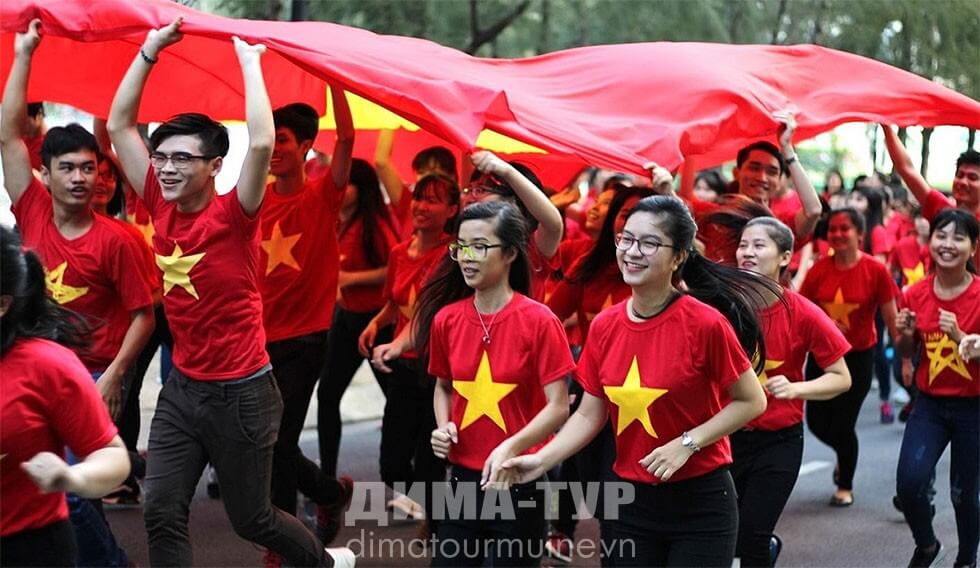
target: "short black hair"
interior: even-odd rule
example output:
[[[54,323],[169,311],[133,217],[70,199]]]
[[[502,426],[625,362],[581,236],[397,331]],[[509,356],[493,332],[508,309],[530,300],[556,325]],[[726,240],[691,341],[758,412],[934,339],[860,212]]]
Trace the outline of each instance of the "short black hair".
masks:
[[[292,132],[298,142],[310,141],[315,140],[318,132],[319,116],[313,107],[304,103],[292,103],[276,109],[273,113],[275,128],[286,128]]]
[[[448,148],[441,146],[433,146],[422,150],[416,154],[412,161],[411,166],[414,172],[418,173],[431,163],[433,163],[441,170],[443,174],[450,176],[454,181],[458,179],[456,159],[452,152]]]
[[[968,149],[959,156],[956,163],[956,168],[959,169],[963,165],[970,165],[980,167],[980,152],[973,149]]]
[[[151,150],[155,151],[163,141],[173,136],[184,135],[199,137],[201,143],[201,150],[204,155],[210,157],[226,156],[229,148],[229,136],[225,126],[203,114],[197,113],[182,113],[174,116],[159,126],[150,136],[150,144]]]
[[[43,102],[31,102],[27,104],[27,116],[33,119],[36,118],[38,114],[45,114]]]
[[[98,144],[93,134],[77,123],[72,123],[63,127],[54,127],[49,129],[42,143],[41,150],[42,164],[50,170],[52,158],[74,152],[85,150],[91,151],[98,156],[99,152]]]
[[[776,158],[779,164],[779,168],[781,176],[785,172],[787,168],[781,152],[775,145],[767,141],[758,141],[742,148],[737,154],[736,167],[741,168],[751,152],[755,150],[759,150],[770,154]]]

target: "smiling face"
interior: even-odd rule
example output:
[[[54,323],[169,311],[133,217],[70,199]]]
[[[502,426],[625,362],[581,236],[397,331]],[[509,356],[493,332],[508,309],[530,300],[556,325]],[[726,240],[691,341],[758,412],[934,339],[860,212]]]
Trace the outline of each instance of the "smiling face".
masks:
[[[837,213],[832,215],[829,221],[827,235],[828,241],[833,249],[837,252],[857,252],[862,235],[854,224],[850,216],[845,213]]]
[[[623,276],[624,282],[633,288],[643,288],[658,290],[670,287],[674,271],[683,261],[683,255],[671,248],[674,244],[665,232],[661,216],[642,210],[630,216],[626,221],[621,233],[622,237],[635,241],[627,250],[622,250],[617,246],[616,254],[617,264]],[[650,245],[667,245],[665,246],[656,246],[653,252],[646,254],[639,248],[651,248]]]
[[[98,175],[97,155],[93,151],[85,149],[51,157],[49,170],[47,166],[42,166],[41,172],[43,181],[50,190],[53,202],[68,210],[75,210],[89,207]]]
[[[967,261],[976,253],[976,245],[970,241],[969,236],[961,231],[957,231],[955,223],[951,222],[943,226],[938,227],[933,231],[929,241],[929,248],[935,267],[941,270],[960,270],[966,267]]]
[[[458,206],[448,202],[448,193],[445,185],[438,183],[430,184],[420,195],[412,195],[411,209],[413,229],[423,231],[442,231],[449,220],[456,214]]]
[[[585,222],[585,230],[594,233],[598,233],[601,229],[603,223],[608,212],[609,207],[615,195],[615,189],[609,189],[601,192],[591,207],[587,211]]]
[[[516,256],[515,252],[495,245],[501,245],[501,239],[496,235],[497,223],[491,219],[471,219],[460,223],[456,244],[465,247],[489,245],[494,248],[487,248],[485,257],[469,248],[464,248],[458,251],[458,261],[465,283],[474,290],[488,290],[504,284],[509,278],[510,267]]]
[[[161,186],[164,201],[176,201],[179,205],[192,204],[201,199],[201,194],[211,189],[213,180],[220,170],[222,162],[221,156],[209,159],[192,159],[184,168],[177,168],[171,159],[154,171]],[[176,135],[164,139],[154,152],[169,156],[175,153],[182,153],[193,156],[199,156],[203,154],[201,139],[193,135]]]
[[[765,226],[759,225],[746,227],[742,234],[736,252],[736,258],[739,268],[752,271],[768,277],[774,281],[778,281],[782,267],[788,266],[792,255],[790,251],[781,252],[777,244]]]
[[[733,174],[738,183],[739,192],[755,201],[764,205],[768,205],[771,196],[777,193],[781,182],[780,165],[779,160],[771,154],[763,150],[755,149],[750,152],[741,166],[734,169]]]
[[[112,198],[116,189],[117,183],[115,172],[110,163],[106,158],[99,162],[98,169],[98,175],[95,182],[91,206],[95,209],[104,209]]]
[[[281,176],[302,171],[305,164],[305,158],[312,145],[312,141],[298,142],[294,132],[288,128],[281,127],[276,129],[276,134],[274,150],[270,163],[270,174],[277,176]]]
[[[958,206],[969,211],[974,211],[980,208],[980,166],[969,164],[961,164],[957,169],[952,188],[952,192],[954,199]]]

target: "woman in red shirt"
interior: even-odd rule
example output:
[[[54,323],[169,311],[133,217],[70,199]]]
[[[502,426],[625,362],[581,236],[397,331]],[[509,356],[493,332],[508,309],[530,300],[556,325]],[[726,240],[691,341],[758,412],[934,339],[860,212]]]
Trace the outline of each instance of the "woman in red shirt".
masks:
[[[934,533],[929,495],[936,464],[948,445],[951,449],[950,486],[960,545],[954,566],[975,566],[980,535],[980,508],[978,504],[978,482],[980,469],[980,361],[963,359],[957,349],[968,334],[980,332],[980,279],[973,272],[970,259],[976,254],[980,224],[970,212],[950,208],[942,211],[934,218],[929,242],[935,273],[906,289],[897,325],[899,331],[897,347],[901,355],[908,357],[918,353],[921,360],[914,376],[919,393],[905,430],[897,470],[897,489],[902,508],[916,545],[910,566],[933,566],[940,561],[943,549]]]
[[[438,427],[431,432],[432,452],[452,463],[451,484],[454,495],[474,490],[476,508],[462,507],[464,516],[450,514],[438,524],[432,566],[481,566],[488,558],[492,565],[533,565],[542,554],[545,525],[545,502],[541,489],[531,482],[510,486],[512,472],[500,469],[503,462],[512,457],[533,451],[564,422],[568,415],[568,398],[565,377],[575,369],[561,322],[547,307],[529,298],[531,282],[527,224],[516,206],[501,201],[472,204],[463,211],[456,241],[450,245],[450,258],[443,260],[423,291],[419,303],[416,338],[421,352],[428,354],[428,372],[438,379],[433,404]],[[490,488],[508,491],[516,518],[484,512],[483,491]],[[480,543],[478,551],[469,549],[473,542]],[[475,516],[465,516],[466,510],[477,511]]]
[[[340,400],[365,357],[357,350],[357,338],[386,303],[383,294],[390,250],[397,244],[397,231],[389,209],[384,202],[377,173],[368,162],[354,157],[351,164],[350,180],[342,198],[338,221],[339,270],[338,283],[338,296],[327,344],[326,366],[318,386],[318,433],[321,468],[327,475],[335,477],[341,435]],[[391,329],[389,325],[381,331],[378,339],[383,342],[390,340]],[[386,375],[377,374],[377,378],[382,390],[386,390]]]
[[[578,409],[552,441],[536,453],[507,460],[502,466],[518,473],[521,480],[533,479],[589,442],[612,416],[617,450],[614,472],[634,489],[635,499],[604,520],[601,537],[608,542],[609,560],[613,565],[730,566],[734,555],[737,530],[737,503],[729,466],[732,457],[727,436],[764,411],[766,399],[747,354],[765,359],[762,334],[753,303],[759,289],[776,289],[755,275],[708,261],[693,248],[696,225],[684,203],[672,196],[655,196],[642,199],[633,209],[616,241],[618,266],[632,292],[631,298],[601,313],[593,320],[576,375],[586,392]],[[687,292],[680,292],[682,278]]]
[[[120,439],[88,371],[73,352],[63,345],[78,346],[86,333],[73,313],[63,309],[48,297],[42,265],[36,254],[21,252],[21,241],[12,229],[0,228],[0,375],[0,452],[5,457],[0,463],[0,566],[75,566],[76,542],[68,517],[65,492],[72,492],[86,498],[99,498],[115,489],[128,475],[130,467],[125,446]],[[66,445],[81,461],[71,467],[63,460]]]
[[[832,319],[852,346],[845,358],[853,382],[850,390],[830,400],[809,402],[806,409],[808,425],[816,437],[834,449],[838,458],[833,480],[838,488],[828,504],[838,507],[850,506],[853,502],[853,480],[858,458],[858,440],[855,428],[858,414],[871,385],[874,347],[877,341],[875,313],[880,309],[888,330],[894,337],[897,289],[886,266],[858,248],[865,234],[864,217],[851,207],[833,211],[829,219],[827,235],[835,254],[820,259],[810,269],[801,287],[801,294],[821,307]],[[823,370],[811,360],[807,363],[806,378],[811,379],[823,374]]]
[[[818,307],[792,290],[782,288],[782,299],[772,294],[759,313],[765,331],[766,361],[760,380],[767,393],[768,404],[764,413],[730,436],[733,456],[732,472],[739,500],[739,534],[736,552],[743,566],[771,566],[776,559],[770,557],[770,544],[774,529],[796,482],[802,461],[804,400],[828,400],[850,388],[850,375],[843,357],[851,346],[831,319]],[[786,225],[774,217],[760,217],[747,221],[735,253],[739,268],[757,273],[768,278],[777,286],[787,270],[793,254],[794,234]],[[804,381],[804,363],[810,352],[824,373],[814,380]]]

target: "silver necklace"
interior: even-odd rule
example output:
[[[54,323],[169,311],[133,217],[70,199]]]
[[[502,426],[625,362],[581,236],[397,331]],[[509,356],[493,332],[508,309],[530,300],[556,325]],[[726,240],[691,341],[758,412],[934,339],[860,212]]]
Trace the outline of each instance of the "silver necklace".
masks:
[[[497,315],[501,312],[499,311],[492,315],[489,325],[485,325],[482,315],[476,305],[475,298],[474,299],[473,304],[476,312],[478,316],[479,321],[484,332],[482,339],[485,344],[490,345],[490,331]]]

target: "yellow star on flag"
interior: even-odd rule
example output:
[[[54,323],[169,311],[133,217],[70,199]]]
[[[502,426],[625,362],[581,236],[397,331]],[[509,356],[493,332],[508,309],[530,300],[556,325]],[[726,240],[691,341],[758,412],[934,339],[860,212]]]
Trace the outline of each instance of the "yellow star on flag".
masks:
[[[506,433],[507,428],[498,403],[517,387],[517,384],[498,383],[493,381],[493,377],[487,352],[484,350],[474,380],[467,380],[453,379],[453,389],[467,401],[460,429],[462,431],[482,416],[487,416]]]
[[[616,436],[620,435],[632,422],[639,421],[647,433],[654,438],[658,437],[651,423],[648,407],[657,399],[667,393],[667,389],[648,388],[641,385],[640,373],[636,356],[634,355],[628,373],[621,386],[604,386],[603,389],[608,399],[618,407],[617,429]]]
[[[416,284],[412,284],[409,293],[408,302],[404,305],[399,305],[398,307],[401,313],[406,319],[411,320],[414,314],[417,295],[417,289]]]
[[[164,295],[168,294],[175,285],[182,288],[195,299],[200,300],[199,296],[190,278],[189,273],[194,267],[205,256],[204,252],[185,256],[179,244],[175,243],[173,251],[168,257],[156,253],[156,263],[163,273]]]
[[[278,265],[283,264],[296,270],[301,270],[300,266],[292,254],[292,249],[296,244],[298,240],[302,237],[302,233],[290,236],[284,236],[281,230],[280,221],[275,221],[270,238],[261,242],[261,248],[266,252],[268,257],[266,275],[270,274]]]
[[[925,346],[926,350],[926,354],[929,360],[929,384],[931,385],[934,380],[944,369],[948,368],[968,380],[973,380],[968,370],[958,351],[958,345],[954,342],[945,333],[938,340],[926,342]],[[944,354],[945,349],[949,349],[949,354]]]
[[[925,277],[925,272],[923,263],[921,261],[912,269],[904,268],[902,270],[906,279],[907,285],[911,286],[921,280]]]
[[[850,328],[850,323],[849,314],[858,308],[860,304],[854,303],[850,303],[844,302],[842,290],[839,286],[831,303],[822,303],[825,310],[832,319],[841,329],[846,330]]]
[[[609,293],[606,298],[604,302],[600,308],[599,312],[606,310],[614,305],[612,295],[612,293]],[[595,317],[599,313],[587,313],[586,316],[587,320],[591,322]]]
[[[58,304],[63,305],[75,300],[85,295],[89,291],[89,287],[74,287],[64,284],[64,277],[68,264],[66,260],[52,270],[46,273],[46,286],[52,297]]]

